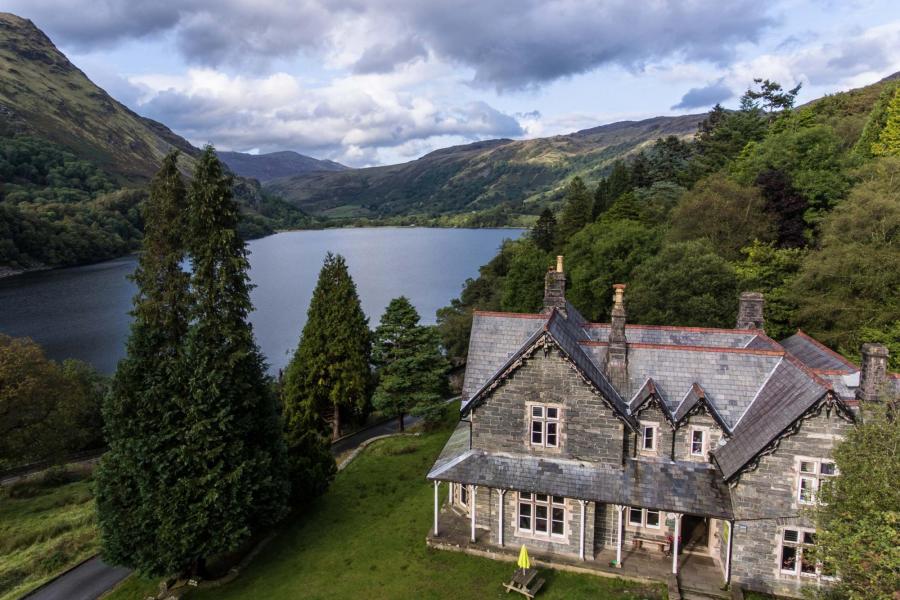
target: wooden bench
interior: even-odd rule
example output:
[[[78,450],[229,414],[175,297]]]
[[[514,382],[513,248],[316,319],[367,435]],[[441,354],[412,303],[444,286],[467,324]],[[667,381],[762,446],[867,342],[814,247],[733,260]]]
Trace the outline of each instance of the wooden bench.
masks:
[[[545,583],[544,578],[537,578],[537,570],[533,569],[524,570],[518,569],[509,583],[504,584],[507,593],[514,591],[523,595],[530,599],[534,598]]]
[[[652,544],[656,544],[661,552],[665,552],[667,550],[669,543],[667,540],[663,539],[639,536],[634,536],[632,539],[634,546],[638,548],[643,548],[643,543]]]

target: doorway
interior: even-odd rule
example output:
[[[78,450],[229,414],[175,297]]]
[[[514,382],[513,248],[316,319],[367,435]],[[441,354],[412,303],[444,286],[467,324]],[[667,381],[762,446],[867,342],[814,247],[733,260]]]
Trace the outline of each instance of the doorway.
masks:
[[[684,551],[705,553],[709,553],[709,518],[691,515],[685,515],[682,517],[681,530],[681,534]]]

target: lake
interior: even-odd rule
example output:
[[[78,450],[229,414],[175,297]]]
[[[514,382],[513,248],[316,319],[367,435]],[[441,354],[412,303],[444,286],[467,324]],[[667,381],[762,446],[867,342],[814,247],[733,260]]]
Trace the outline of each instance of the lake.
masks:
[[[254,311],[250,317],[256,337],[273,373],[286,365],[295,349],[324,255],[329,251],[345,256],[371,327],[375,327],[390,299],[405,294],[417,308],[424,323],[435,323],[435,311],[457,296],[465,279],[477,276],[478,267],[492,259],[504,238],[517,238],[523,230],[507,229],[362,228],[285,232],[249,242]],[[136,289],[126,277],[135,269],[137,258],[132,256],[87,266],[30,273],[0,280],[0,332],[17,337],[28,336],[40,343],[52,359],[76,358],[90,363],[103,372],[111,373],[124,353],[130,320],[129,312]]]

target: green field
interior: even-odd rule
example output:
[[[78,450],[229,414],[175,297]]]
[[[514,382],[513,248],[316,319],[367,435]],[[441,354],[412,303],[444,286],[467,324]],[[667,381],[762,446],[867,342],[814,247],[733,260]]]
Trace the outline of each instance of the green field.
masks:
[[[98,550],[96,519],[90,479],[73,480],[54,472],[44,479],[0,489],[0,600],[13,600],[34,589],[57,574],[95,554]]]
[[[339,474],[328,493],[284,527],[284,531],[263,550],[237,580],[226,586],[193,592],[188,599],[253,599],[414,598],[418,599],[509,598],[500,584],[512,575],[513,563],[499,562],[457,553],[427,549],[424,539],[432,520],[433,488],[423,478],[449,434],[446,430],[416,438],[394,438],[375,443]],[[539,597],[543,599],[665,598],[662,588],[642,586],[616,579],[543,570],[547,582]],[[109,598],[142,598],[141,594],[155,589],[155,582],[131,581]]]

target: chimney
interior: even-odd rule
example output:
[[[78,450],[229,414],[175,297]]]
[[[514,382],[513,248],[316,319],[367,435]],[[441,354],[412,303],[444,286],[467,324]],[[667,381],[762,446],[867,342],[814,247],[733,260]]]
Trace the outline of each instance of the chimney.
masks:
[[[763,294],[756,292],[742,292],[740,295],[738,315],[735,329],[758,329],[764,331],[764,317],[763,313],[764,303],[764,299]]]
[[[877,400],[887,380],[887,370],[889,351],[882,343],[864,343],[861,348],[862,359],[859,384],[856,395],[859,400],[873,402]]]
[[[621,392],[627,387],[627,344],[625,332],[626,318],[626,312],[624,302],[624,296],[625,284],[614,284],[614,292],[613,307],[611,313],[611,326],[609,338],[609,346],[606,372],[615,388]]]
[[[549,313],[554,307],[561,311],[565,312],[565,289],[566,285],[565,274],[563,268],[563,256],[557,256],[557,261],[555,270],[551,267],[546,274],[545,278],[544,311]]]

